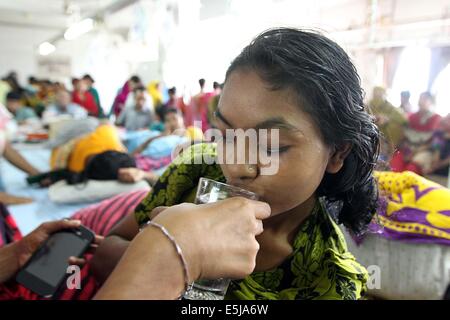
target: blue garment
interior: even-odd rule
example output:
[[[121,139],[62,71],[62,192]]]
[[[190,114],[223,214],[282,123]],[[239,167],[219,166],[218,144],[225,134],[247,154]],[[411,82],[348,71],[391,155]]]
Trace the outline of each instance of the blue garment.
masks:
[[[153,122],[150,127],[150,130],[155,131],[159,131],[161,132],[165,130],[165,128],[164,123],[160,122]]]
[[[88,116],[87,112],[84,108],[79,105],[74,103],[71,103],[67,105],[65,109],[63,109],[55,104],[48,106],[44,114],[44,118],[57,116],[62,115],[70,115],[74,117],[75,118],[84,118]]]
[[[170,156],[175,148],[179,145],[188,142],[189,138],[184,136],[172,135],[164,136],[156,139],[150,143],[147,147],[142,153],[143,156],[145,156],[158,159],[164,157]]]
[[[33,109],[23,106],[18,109],[15,114],[15,120],[18,122],[22,122],[28,120],[28,119],[37,118],[37,116]]]
[[[124,144],[129,152],[131,153],[132,152],[139,146],[147,140],[153,137],[157,136],[161,134],[159,131],[139,130],[141,131],[127,131],[123,139]]]

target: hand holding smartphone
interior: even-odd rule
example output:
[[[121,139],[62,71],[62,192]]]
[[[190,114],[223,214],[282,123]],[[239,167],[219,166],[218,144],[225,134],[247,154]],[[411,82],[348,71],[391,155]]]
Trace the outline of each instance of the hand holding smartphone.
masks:
[[[16,277],[17,282],[34,292],[44,297],[53,297],[60,288],[67,276],[67,269],[69,266],[68,260],[70,256],[80,257],[89,249],[90,245],[94,242],[95,236],[94,232],[83,226],[73,229],[66,229],[53,233],[39,248],[19,272]]]

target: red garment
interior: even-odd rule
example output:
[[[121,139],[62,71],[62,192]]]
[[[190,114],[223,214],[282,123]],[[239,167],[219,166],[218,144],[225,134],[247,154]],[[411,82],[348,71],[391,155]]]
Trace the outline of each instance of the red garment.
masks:
[[[428,119],[424,119],[427,115],[420,111],[417,112],[409,116],[409,124],[412,129],[422,132],[428,132],[436,130],[439,126],[441,119],[441,117],[437,114],[433,114],[429,115],[428,114]]]
[[[0,202],[0,248],[10,243],[20,240],[22,236],[15,221],[4,204]]]
[[[72,102],[77,104],[81,106],[87,110],[89,114],[89,115],[96,116],[96,118],[99,114],[99,108],[97,105],[93,96],[90,92],[86,91],[83,93],[78,91],[74,91],[72,94]]]
[[[195,121],[201,121],[201,128],[204,133],[209,128],[208,115],[208,104],[210,100],[214,93],[200,93],[190,99],[192,100],[185,110],[184,116],[185,126],[191,126],[195,125]]]
[[[410,171],[420,175],[422,174],[422,170],[420,166],[412,162],[409,162],[405,161],[403,152],[401,151],[396,151],[393,155],[392,159],[390,161],[390,166],[392,171],[395,172],[399,172]]]

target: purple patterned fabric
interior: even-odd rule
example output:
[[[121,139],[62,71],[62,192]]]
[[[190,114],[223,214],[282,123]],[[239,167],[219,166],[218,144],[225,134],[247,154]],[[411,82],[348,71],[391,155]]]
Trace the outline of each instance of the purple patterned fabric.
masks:
[[[446,245],[450,245],[450,189],[445,188],[412,173],[408,173],[407,175],[397,176],[402,179],[400,184],[396,182],[396,186],[403,184],[399,192],[394,192],[392,174],[390,174],[389,179],[379,186],[382,196],[379,197],[377,214],[375,218],[369,226],[369,232],[388,239],[405,241],[413,243],[430,243]],[[363,237],[353,237],[356,243],[359,244],[363,241]]]

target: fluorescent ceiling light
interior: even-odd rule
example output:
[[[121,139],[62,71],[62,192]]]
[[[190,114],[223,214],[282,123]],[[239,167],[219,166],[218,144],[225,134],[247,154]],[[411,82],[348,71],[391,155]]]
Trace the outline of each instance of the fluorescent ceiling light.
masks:
[[[39,54],[45,56],[55,51],[56,49],[56,47],[52,44],[48,42],[44,42],[39,45]]]
[[[88,18],[74,24],[68,28],[64,34],[64,38],[67,40],[73,40],[86,33],[92,30],[94,26],[94,20],[89,18]]]

